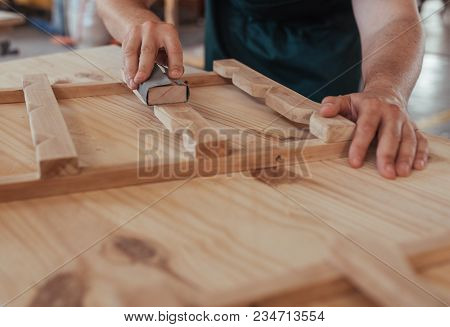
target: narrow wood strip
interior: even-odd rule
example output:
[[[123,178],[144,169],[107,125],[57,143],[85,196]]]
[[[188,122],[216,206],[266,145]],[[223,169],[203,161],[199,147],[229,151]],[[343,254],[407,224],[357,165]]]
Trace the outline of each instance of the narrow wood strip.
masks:
[[[330,247],[331,253],[330,259],[335,266],[356,286],[366,295],[377,303],[384,306],[441,306],[445,305],[428,287],[421,282],[407,261],[405,256],[394,246],[389,246],[378,241],[369,240],[365,238],[350,236],[350,240],[342,237],[336,240],[335,244]]]
[[[56,84],[52,85],[53,92],[58,100],[65,99],[88,97],[128,94],[132,92],[124,82],[90,82],[88,83],[72,83]],[[231,82],[214,73],[205,73],[186,74],[182,80],[186,82],[189,87],[197,87],[228,84]],[[25,102],[22,88],[12,88],[8,89],[0,89],[0,104],[21,103]]]
[[[247,146],[245,151],[237,150],[227,156],[213,158],[201,157],[181,162],[160,162],[149,168],[153,172],[146,175],[144,162],[139,163],[135,162],[126,165],[106,167],[87,167],[82,169],[79,175],[58,176],[50,179],[33,179],[32,176],[16,177],[16,182],[12,182],[7,176],[0,179],[0,202],[6,202],[41,197],[128,186],[132,185],[182,179],[199,176],[211,176],[233,172],[246,171],[254,169],[272,167],[282,164],[289,164],[316,161],[344,157],[348,150],[349,142],[326,144],[319,140],[314,139],[306,141],[296,141],[284,146],[270,146],[263,148],[256,148],[251,145]]]
[[[78,171],[78,157],[71,137],[49,82],[45,74],[36,74],[34,75],[25,75],[23,79],[24,89],[24,95],[29,119],[32,138],[35,146],[37,164],[40,178],[46,178],[57,175],[70,174],[76,174]]]
[[[230,80],[222,77],[214,72],[203,72],[201,73],[196,73],[188,74],[182,77],[182,79],[190,88],[197,87],[210,86],[223,85],[230,84]]]
[[[178,131],[182,131],[183,143],[185,150],[193,153],[197,155],[208,153],[221,156],[226,154],[228,142],[225,135],[221,135],[220,131],[215,128],[195,110],[187,103],[182,104],[160,105],[154,107],[154,112],[156,116],[170,132],[174,133]]]
[[[339,115],[333,118],[327,118],[323,117],[316,111],[311,115],[310,120],[310,132],[322,140],[327,143],[340,142],[352,139],[356,127],[355,123]]]
[[[94,82],[90,83],[76,83],[54,84],[52,88],[55,95],[58,100],[76,98],[90,97],[101,96],[116,95],[125,94],[130,94],[131,90],[127,86],[125,83],[113,82]]]
[[[427,238],[405,243],[400,245],[403,252],[408,256],[411,263],[416,269],[420,271],[428,268],[432,266],[442,264],[450,260],[450,231],[443,231],[442,234]]]
[[[225,60],[219,60],[214,62],[214,71],[223,77],[232,79],[233,84],[252,96],[265,99],[265,104],[275,111],[292,121],[305,124],[310,124],[310,132],[317,137],[327,143],[347,141],[352,139],[354,131],[356,125],[352,122],[341,116],[330,118],[320,117],[317,111],[320,107],[320,104],[316,103],[280,84],[253,70],[239,62],[233,59],[227,59]]]

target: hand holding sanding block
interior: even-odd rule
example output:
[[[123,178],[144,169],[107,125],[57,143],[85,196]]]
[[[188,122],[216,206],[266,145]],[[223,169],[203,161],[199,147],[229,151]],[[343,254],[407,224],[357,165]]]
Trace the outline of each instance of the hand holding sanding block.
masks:
[[[181,103],[187,102],[189,95],[189,87],[182,81],[174,81],[168,78],[165,68],[157,64],[155,64],[150,78],[145,82],[139,85],[138,92],[146,104],[151,106],[154,105],[159,105]]]

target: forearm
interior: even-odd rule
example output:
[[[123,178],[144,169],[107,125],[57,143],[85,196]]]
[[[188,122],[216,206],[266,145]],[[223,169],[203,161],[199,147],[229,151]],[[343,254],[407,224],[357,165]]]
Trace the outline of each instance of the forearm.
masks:
[[[421,25],[418,19],[409,18],[405,19],[394,20],[370,36],[363,37],[362,42],[363,61],[362,67],[364,87],[366,90],[377,89],[390,89],[402,103],[405,107],[419,75],[422,63],[424,48],[424,37]]]
[[[161,20],[154,14],[148,8],[153,1],[149,0],[96,0],[98,10],[107,28],[114,38],[122,42],[128,32],[132,27],[150,21],[157,22]]]

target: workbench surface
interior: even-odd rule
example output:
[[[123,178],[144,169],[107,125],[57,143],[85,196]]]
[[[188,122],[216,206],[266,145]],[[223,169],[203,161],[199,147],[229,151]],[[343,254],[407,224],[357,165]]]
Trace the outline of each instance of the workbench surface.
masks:
[[[356,235],[386,243],[402,246],[428,240],[450,233],[450,141],[430,136],[431,156],[428,168],[409,177],[390,181],[381,178],[376,171],[373,156],[369,158],[363,168],[355,170],[348,166],[345,158],[321,161],[285,168],[297,172],[297,177],[276,178],[277,172],[264,175],[248,173],[173,181],[20,201],[0,203],[0,303],[10,305],[116,305],[137,306],[250,304],[257,305],[371,305],[376,304],[353,285],[329,263],[330,245],[336,235]],[[0,88],[21,87],[23,74],[43,72],[48,75],[52,83],[106,81],[120,80],[120,48],[112,46],[0,63]],[[31,169],[26,162],[14,160],[13,153],[19,156],[28,151],[27,146],[12,148],[11,137],[3,137],[11,128],[7,107],[0,115],[0,173],[25,172]],[[450,299],[450,253],[446,258],[417,266],[418,272]],[[79,99],[79,105],[87,106],[90,101]],[[120,140],[120,127],[115,137]]]

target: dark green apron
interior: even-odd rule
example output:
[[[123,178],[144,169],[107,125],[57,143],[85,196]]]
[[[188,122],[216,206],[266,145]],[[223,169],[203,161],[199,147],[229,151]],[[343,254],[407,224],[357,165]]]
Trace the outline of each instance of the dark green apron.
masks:
[[[361,58],[361,51],[359,35],[352,9],[351,0],[207,0],[206,13],[206,69],[212,70],[212,61],[216,59],[235,58],[263,74],[316,101],[321,101],[325,96],[350,93],[358,90],[361,73],[359,62]]]

